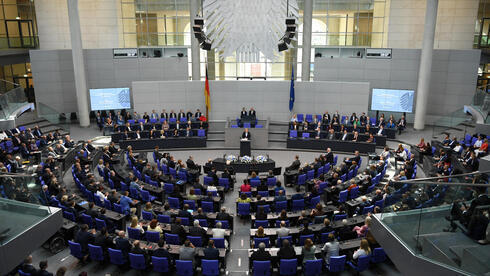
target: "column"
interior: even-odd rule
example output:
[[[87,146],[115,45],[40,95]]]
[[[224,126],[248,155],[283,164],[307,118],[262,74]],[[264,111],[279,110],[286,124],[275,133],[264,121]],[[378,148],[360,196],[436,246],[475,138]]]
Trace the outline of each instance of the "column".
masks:
[[[302,61],[302,81],[310,81],[310,70],[311,50],[312,24],[313,0],[304,0],[303,28]]]
[[[71,42],[73,63],[75,83],[77,99],[78,113],[78,117],[81,127],[88,127],[90,124],[89,114],[88,97],[87,84],[85,72],[84,57],[83,52],[78,5],[78,0],[67,0],[68,13]]]
[[[198,40],[194,37],[193,29],[192,28],[194,24],[194,19],[198,13],[199,7],[199,0],[190,0],[190,10],[191,40],[192,72],[192,80],[200,80],[200,48]]]
[[[431,72],[434,41],[435,32],[437,17],[438,0],[427,0],[424,32],[418,77],[418,82],[416,94],[416,102],[415,111],[414,128],[417,130],[423,130],[425,126],[425,122],[427,103],[429,97],[430,89]]]
[[[212,50],[207,51],[207,61],[208,75],[208,79],[210,80],[214,80],[216,79],[215,58],[215,49],[210,49]]]

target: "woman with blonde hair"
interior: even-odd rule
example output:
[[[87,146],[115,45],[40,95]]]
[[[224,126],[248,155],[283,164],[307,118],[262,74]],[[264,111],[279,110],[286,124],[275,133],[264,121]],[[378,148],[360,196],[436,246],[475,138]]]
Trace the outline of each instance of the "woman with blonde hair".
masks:
[[[371,254],[371,250],[368,243],[367,239],[362,239],[360,244],[360,248],[353,253],[352,259],[357,261],[358,258],[362,256],[367,256]]]
[[[131,221],[130,228],[139,229],[142,235],[144,232],[144,230],[139,223],[138,220],[137,216],[132,216]]]
[[[264,230],[265,229],[261,226],[259,226],[256,232],[255,237],[259,238],[263,238],[266,237]]]
[[[360,226],[355,226],[353,229],[354,232],[355,230],[358,236],[359,237],[365,237],[369,229],[371,222],[371,217],[369,216],[368,215],[365,219],[365,223],[363,226],[359,227]]]

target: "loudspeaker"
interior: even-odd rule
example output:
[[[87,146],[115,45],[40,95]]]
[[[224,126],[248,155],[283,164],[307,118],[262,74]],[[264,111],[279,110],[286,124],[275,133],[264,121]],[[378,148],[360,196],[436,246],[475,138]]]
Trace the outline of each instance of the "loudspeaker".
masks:
[[[316,52],[315,57],[322,57],[322,53],[317,53]]]
[[[157,57],[161,57],[162,55],[162,53],[160,49],[155,49],[154,51],[154,55],[152,56]]]
[[[287,27],[286,31],[289,32],[295,32],[296,28],[296,25],[287,25]]]
[[[204,41],[201,45],[201,48],[204,50],[211,50],[211,43],[209,43],[205,41],[205,43]]]
[[[293,25],[297,22],[295,22],[295,18],[286,18],[285,22],[287,26],[288,25]]]
[[[200,25],[194,25],[193,27],[193,31],[196,32],[202,32],[202,29]]]
[[[194,20],[194,24],[197,25],[203,26],[204,24],[204,19],[202,18],[195,18]]]
[[[183,57],[184,55],[185,54],[178,52],[180,53],[177,53],[178,58],[179,57]]]

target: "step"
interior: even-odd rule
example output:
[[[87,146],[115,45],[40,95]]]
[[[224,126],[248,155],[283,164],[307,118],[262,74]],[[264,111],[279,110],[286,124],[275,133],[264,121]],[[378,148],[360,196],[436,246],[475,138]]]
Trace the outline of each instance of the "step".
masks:
[[[223,138],[209,138],[208,136],[207,141],[209,142],[220,141],[224,142],[226,140]]]
[[[224,133],[212,133],[208,132],[207,136],[208,140],[211,139],[217,139],[224,140]]]
[[[287,129],[286,131],[273,130],[269,130],[269,135],[274,134],[282,134],[287,135],[288,133]]]
[[[223,134],[224,136],[225,132],[226,131],[216,130],[215,130],[208,131],[208,134]]]
[[[43,118],[38,118],[40,119],[37,119],[33,121],[31,121],[27,123],[24,123],[17,126],[23,126],[27,128],[31,128],[35,126],[35,125],[39,125],[44,122],[50,122],[48,121],[47,120]]]
[[[282,143],[286,143],[286,140],[282,139],[270,139],[267,141],[271,142]]]
[[[286,141],[287,139],[287,134],[269,134],[269,140],[279,140]]]

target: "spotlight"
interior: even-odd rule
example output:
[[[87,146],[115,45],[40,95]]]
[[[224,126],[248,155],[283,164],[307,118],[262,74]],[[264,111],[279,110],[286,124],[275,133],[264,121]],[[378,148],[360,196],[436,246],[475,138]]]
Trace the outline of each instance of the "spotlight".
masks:
[[[177,54],[178,57],[183,57],[184,55],[184,54],[180,52],[178,53]]]
[[[286,31],[288,32],[292,32],[294,33],[296,29],[296,25],[287,25],[287,27]]]
[[[296,21],[294,17],[289,17],[291,18],[286,18],[285,22],[287,26],[288,25],[292,25],[296,24]]]
[[[289,36],[285,36],[284,35],[283,40],[286,44],[290,44],[291,42],[291,38],[287,37]]]
[[[293,39],[291,38],[294,38],[296,33],[294,32],[287,32],[286,34],[289,38]]]
[[[288,47],[286,43],[281,41],[278,45],[278,48],[279,52],[283,51],[288,50]]]
[[[194,20],[194,24],[197,25],[203,26],[204,24],[204,19],[199,17],[196,17]]]

